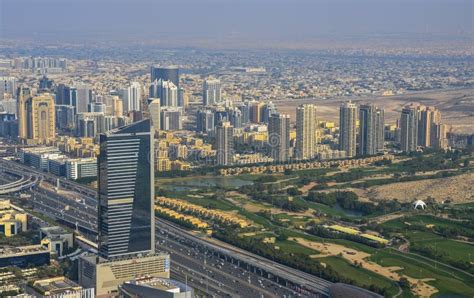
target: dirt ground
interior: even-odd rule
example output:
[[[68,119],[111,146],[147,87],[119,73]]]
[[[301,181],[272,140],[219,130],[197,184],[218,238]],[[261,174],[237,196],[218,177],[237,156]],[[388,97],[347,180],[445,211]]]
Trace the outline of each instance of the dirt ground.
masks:
[[[314,249],[320,252],[320,254],[311,256],[315,258],[331,256],[337,256],[341,254],[343,258],[354,264],[357,263],[361,265],[361,267],[376,273],[392,280],[397,281],[402,277],[406,277],[413,286],[412,291],[418,296],[425,297],[429,297],[439,291],[436,288],[426,283],[429,279],[417,279],[395,272],[403,268],[397,266],[385,267],[373,262],[367,260],[370,254],[346,247],[341,245],[329,243],[322,243],[310,241],[300,238],[288,238],[306,247]]]
[[[398,119],[403,106],[412,102],[417,102],[424,105],[434,106],[441,110],[443,122],[451,126],[453,131],[468,133],[474,133],[474,88],[468,88],[464,89],[442,90],[413,92],[402,95],[388,96],[376,96],[360,98],[350,98],[356,103],[372,103],[385,109],[385,123],[394,123]],[[342,102],[349,100],[349,98],[335,98],[333,99],[307,99],[295,100],[275,101],[275,104],[280,112],[290,114],[292,121],[295,121],[296,106],[305,103],[315,103],[318,107],[317,114],[320,120],[339,121],[339,112],[338,108]]]
[[[474,201],[474,173],[468,173],[452,177],[423,180],[419,181],[403,182],[373,187],[362,193],[358,194],[374,200],[389,199],[397,199],[401,202],[411,202],[419,199],[423,200],[431,197],[439,202],[448,199],[455,203],[462,203],[472,201]]]

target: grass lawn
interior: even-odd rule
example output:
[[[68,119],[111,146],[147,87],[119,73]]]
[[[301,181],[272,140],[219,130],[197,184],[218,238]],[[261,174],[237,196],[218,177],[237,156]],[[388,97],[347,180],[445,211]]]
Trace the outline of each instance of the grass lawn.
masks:
[[[276,241],[274,245],[279,247],[281,249],[280,250],[291,253],[297,253],[304,254],[309,256],[310,255],[319,254],[319,251],[309,248],[308,248],[293,241],[289,240],[284,240],[286,241]]]
[[[238,208],[232,204],[224,200],[218,199],[214,199],[209,197],[197,198],[184,197],[180,197],[180,199],[184,200],[190,203],[211,209],[218,209],[226,211],[237,210],[238,210]]]
[[[468,276],[460,273],[444,266],[436,265],[435,262],[431,262],[398,252],[393,250],[386,249],[384,250],[379,250],[370,257],[371,260],[384,266],[398,266],[404,268],[399,271],[408,276],[419,279],[424,278],[432,278],[436,280],[426,282],[437,288],[440,292],[435,295],[445,295],[449,294],[454,295],[460,295],[463,297],[470,297],[474,296],[474,287],[470,286],[474,284],[474,280]]]
[[[435,251],[437,251],[447,255],[451,259],[464,261],[469,259],[474,260],[474,245],[469,244],[456,241],[450,239],[444,238],[435,234],[427,232],[415,231],[408,231],[405,235],[413,245],[414,244],[432,248]]]
[[[390,297],[398,293],[399,290],[395,282],[373,272],[363,268],[359,268],[350,264],[345,260],[341,258],[334,256],[329,257],[321,258],[317,258],[323,263],[330,266],[342,276],[355,281],[356,285],[367,288],[372,284],[382,288],[386,288],[388,291],[388,296]],[[404,297],[409,297],[409,293],[405,293]]]

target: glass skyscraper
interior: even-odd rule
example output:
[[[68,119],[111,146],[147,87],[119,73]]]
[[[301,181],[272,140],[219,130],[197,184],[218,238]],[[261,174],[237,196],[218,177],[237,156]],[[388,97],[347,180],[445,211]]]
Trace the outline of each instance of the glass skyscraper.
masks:
[[[150,120],[146,119],[108,132],[100,135],[99,182],[99,255],[106,259],[112,259],[138,255],[154,253],[154,210],[153,206],[154,190],[154,160],[153,137]]]

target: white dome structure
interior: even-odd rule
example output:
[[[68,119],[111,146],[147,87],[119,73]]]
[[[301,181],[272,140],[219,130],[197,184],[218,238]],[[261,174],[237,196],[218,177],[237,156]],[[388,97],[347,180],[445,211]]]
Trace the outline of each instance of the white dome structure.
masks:
[[[423,211],[426,207],[427,206],[425,202],[421,200],[416,200],[418,201],[415,201],[413,205],[414,205],[414,209],[420,209],[417,207],[421,207],[422,210],[423,208]]]

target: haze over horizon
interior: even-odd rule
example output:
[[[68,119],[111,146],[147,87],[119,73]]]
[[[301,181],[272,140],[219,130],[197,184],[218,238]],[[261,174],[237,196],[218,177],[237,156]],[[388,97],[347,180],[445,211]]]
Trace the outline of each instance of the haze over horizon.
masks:
[[[146,0],[133,1],[91,0],[46,0],[42,1],[26,0],[0,0],[0,38],[65,42],[82,42],[94,40],[161,42],[170,44],[177,43],[191,46],[204,42],[217,45],[231,41],[236,45],[248,45],[267,42],[280,45],[303,44],[316,41],[337,43],[342,41],[361,42],[367,39],[387,40],[396,39],[411,39],[417,41],[421,39],[437,40],[458,39],[470,42],[473,36],[473,2],[468,0],[417,0],[413,1],[397,0],[363,0],[359,1],[339,0],[334,1],[278,0],[246,0],[242,1],[226,0],[221,1],[213,0],[196,1],[184,0],[160,0],[156,1]]]

